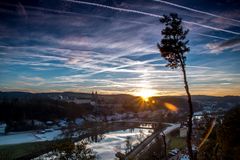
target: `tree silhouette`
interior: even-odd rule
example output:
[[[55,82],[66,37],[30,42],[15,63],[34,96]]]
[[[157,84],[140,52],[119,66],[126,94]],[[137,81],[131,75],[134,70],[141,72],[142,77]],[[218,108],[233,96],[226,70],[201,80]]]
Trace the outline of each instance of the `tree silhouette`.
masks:
[[[180,19],[177,14],[175,14],[171,13],[169,17],[165,15],[160,20],[160,22],[164,24],[165,26],[161,33],[162,33],[163,37],[160,44],[159,42],[157,45],[158,47],[162,57],[164,57],[168,62],[169,63],[165,66],[170,68],[175,69],[180,67],[182,69],[183,77],[184,77],[185,89],[187,94],[189,107],[188,128],[187,141],[187,145],[189,153],[190,158],[193,159],[192,144],[191,145],[192,125],[193,106],[192,103],[191,96],[188,85],[185,67],[186,58],[185,53],[189,52],[189,47],[187,46],[188,42],[188,40],[186,40],[186,36],[189,30],[185,30],[183,29],[181,17]]]
[[[131,152],[133,146],[132,145],[131,138],[132,137],[128,136],[125,141],[126,145],[125,152],[126,154],[130,152]]]
[[[162,130],[161,134],[162,134],[164,148],[164,154],[165,160],[167,160],[167,150],[166,137],[164,132]]]

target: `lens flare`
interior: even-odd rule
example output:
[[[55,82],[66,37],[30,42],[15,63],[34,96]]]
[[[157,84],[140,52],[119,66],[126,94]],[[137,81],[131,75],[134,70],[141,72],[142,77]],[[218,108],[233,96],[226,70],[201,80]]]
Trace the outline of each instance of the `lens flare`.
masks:
[[[174,105],[170,103],[164,103],[165,107],[171,111],[176,112],[178,111],[178,108]]]
[[[216,124],[216,118],[214,118],[211,123],[211,125],[208,130],[200,144],[199,143],[198,150],[199,150],[206,141],[211,133],[213,129]]]

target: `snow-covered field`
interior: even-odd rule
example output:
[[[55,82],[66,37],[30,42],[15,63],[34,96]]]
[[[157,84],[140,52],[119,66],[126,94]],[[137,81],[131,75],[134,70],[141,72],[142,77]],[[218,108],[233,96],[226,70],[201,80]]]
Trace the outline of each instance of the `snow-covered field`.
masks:
[[[133,130],[131,129],[115,131],[104,134],[103,133],[103,138],[101,141],[97,142],[92,142],[87,145],[87,147],[92,149],[94,153],[95,153],[98,160],[113,160],[116,158],[115,155],[117,152],[121,152],[124,153],[126,148],[126,141],[129,136],[130,138],[130,142],[133,146],[138,144],[140,139],[144,140],[145,138],[151,134],[152,134],[153,130],[151,129],[139,129],[137,128]],[[53,159],[54,156],[56,157],[57,156],[53,154],[52,156],[51,153],[52,152],[49,152],[34,159],[41,159],[46,160]],[[141,137],[140,135],[141,133]],[[50,154],[50,158],[49,156]]]
[[[4,135],[0,136],[0,145],[18,144],[23,143],[35,142],[42,141],[47,141],[53,140],[59,137],[61,134],[62,133],[61,130],[55,130],[41,134],[39,134],[35,132],[29,132],[13,133],[6,135]]]

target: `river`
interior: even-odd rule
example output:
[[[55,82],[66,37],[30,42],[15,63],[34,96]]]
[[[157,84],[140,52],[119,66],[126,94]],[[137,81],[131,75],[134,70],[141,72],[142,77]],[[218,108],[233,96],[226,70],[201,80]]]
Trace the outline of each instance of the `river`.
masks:
[[[153,133],[153,129],[132,128],[132,129],[113,131],[103,134],[91,137],[81,140],[82,141],[87,141],[88,143],[87,148],[93,149],[92,150],[94,154],[95,152],[96,158],[98,160],[114,160],[115,158],[115,154],[118,152],[124,153],[129,151],[129,149],[137,145],[150,135]],[[45,154],[35,159],[50,159],[49,154]],[[76,144],[78,143],[80,142],[76,142]]]

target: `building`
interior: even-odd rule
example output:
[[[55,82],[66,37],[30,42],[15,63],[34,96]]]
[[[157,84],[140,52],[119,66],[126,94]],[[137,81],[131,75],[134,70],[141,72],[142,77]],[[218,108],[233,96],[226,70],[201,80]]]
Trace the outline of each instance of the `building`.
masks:
[[[180,137],[186,137],[187,135],[188,128],[186,126],[182,126],[181,128],[180,126]]]

